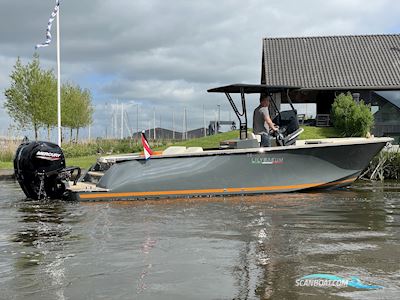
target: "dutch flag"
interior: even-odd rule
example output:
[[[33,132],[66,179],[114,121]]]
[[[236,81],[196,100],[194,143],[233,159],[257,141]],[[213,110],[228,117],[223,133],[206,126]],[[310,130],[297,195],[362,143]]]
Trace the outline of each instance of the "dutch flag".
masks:
[[[144,151],[144,155],[146,160],[150,158],[153,153],[150,147],[146,137],[145,135],[145,131],[143,130],[141,134],[141,140],[143,147]]]

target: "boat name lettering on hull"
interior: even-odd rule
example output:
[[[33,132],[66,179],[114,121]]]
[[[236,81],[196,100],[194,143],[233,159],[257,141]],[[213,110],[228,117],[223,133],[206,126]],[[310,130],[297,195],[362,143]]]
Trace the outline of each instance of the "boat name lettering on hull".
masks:
[[[249,156],[251,164],[270,165],[274,165],[283,164],[284,162],[284,161],[283,157],[261,157]]]

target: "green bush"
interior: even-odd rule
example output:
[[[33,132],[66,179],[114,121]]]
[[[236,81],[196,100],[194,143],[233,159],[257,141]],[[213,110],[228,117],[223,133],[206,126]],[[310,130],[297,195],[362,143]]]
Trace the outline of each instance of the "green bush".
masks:
[[[334,102],[332,106],[331,118],[334,126],[342,135],[346,137],[357,136],[366,136],[373,126],[374,122],[374,119],[370,109],[370,106],[365,104],[363,100],[358,103],[356,103],[350,93],[344,94],[342,93],[336,97]]]

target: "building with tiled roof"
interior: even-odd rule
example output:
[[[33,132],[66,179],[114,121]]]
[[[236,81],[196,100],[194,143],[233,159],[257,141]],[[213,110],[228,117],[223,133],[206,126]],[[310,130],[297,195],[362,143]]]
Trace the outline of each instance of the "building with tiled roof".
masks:
[[[317,37],[269,38],[263,40],[261,83],[271,85],[298,86],[302,88],[300,92],[296,92],[290,97],[296,102],[310,102],[317,103],[317,112],[321,114],[329,113],[335,96],[341,92],[358,93],[365,102],[371,104],[376,117],[374,132],[377,135],[383,135],[400,136],[400,83],[400,34],[376,35],[325,36]],[[285,95],[282,95],[282,101],[285,101]],[[381,93],[377,91],[386,91]]]

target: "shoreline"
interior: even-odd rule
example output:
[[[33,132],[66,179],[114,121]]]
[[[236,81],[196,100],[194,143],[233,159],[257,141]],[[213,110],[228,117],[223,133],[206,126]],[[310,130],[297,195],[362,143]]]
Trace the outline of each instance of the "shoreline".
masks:
[[[14,170],[12,169],[0,169],[0,181],[7,180],[14,180],[15,178],[14,174]]]
[[[0,169],[0,181],[13,180],[15,180],[14,170],[12,169]],[[87,169],[81,169],[83,173],[87,171]]]

